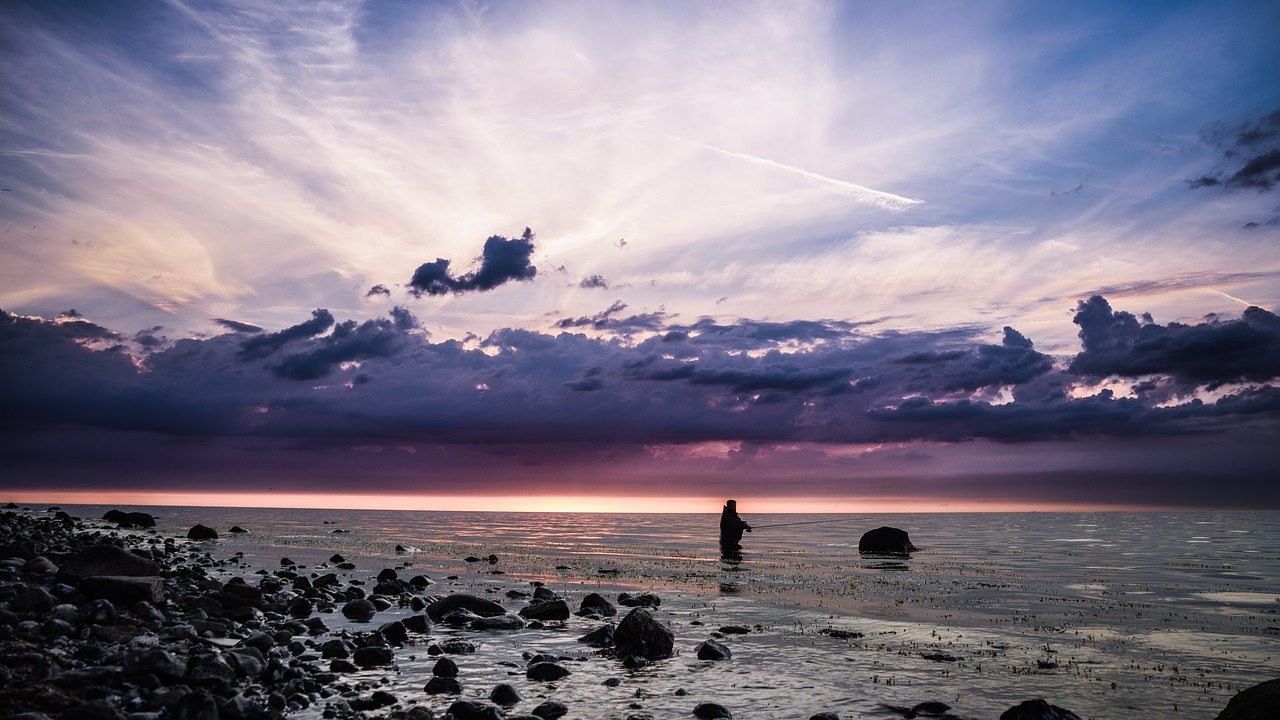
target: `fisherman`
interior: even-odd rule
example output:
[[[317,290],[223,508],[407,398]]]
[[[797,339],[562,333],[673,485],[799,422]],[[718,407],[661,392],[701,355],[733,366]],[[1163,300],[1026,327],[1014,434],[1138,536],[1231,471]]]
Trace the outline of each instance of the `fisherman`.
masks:
[[[741,549],[740,541],[744,530],[749,532],[753,529],[749,524],[742,520],[738,514],[735,500],[730,499],[725,502],[720,521],[720,536],[719,541],[722,554],[738,553]]]

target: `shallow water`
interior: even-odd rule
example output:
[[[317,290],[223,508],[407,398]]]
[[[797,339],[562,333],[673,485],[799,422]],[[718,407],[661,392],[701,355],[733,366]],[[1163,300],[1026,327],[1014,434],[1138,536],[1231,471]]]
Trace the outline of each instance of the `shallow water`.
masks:
[[[315,568],[337,551],[358,564],[349,577],[367,579],[384,567],[407,565],[440,581],[431,591],[464,590],[501,599],[506,590],[544,581],[576,606],[585,593],[640,589],[658,591],[681,655],[631,674],[575,641],[597,624],[574,617],[565,628],[489,634],[476,655],[457,658],[468,694],[483,696],[500,681],[515,684],[527,699],[516,710],[528,712],[544,694],[569,704],[571,718],[622,718],[640,707],[658,717],[687,717],[698,701],[719,701],[741,718],[805,718],[824,709],[850,717],[893,718],[925,699],[947,702],[957,718],[993,718],[1021,700],[1042,697],[1085,718],[1213,718],[1235,692],[1280,673],[1280,513],[1177,512],[1099,513],[927,514],[844,516],[743,514],[754,526],[797,523],[748,533],[741,563],[723,562],[715,548],[718,514],[673,515],[415,512],[186,508],[142,508],[158,517],[162,532],[180,534],[197,521],[224,532],[209,550],[220,559],[244,552],[245,571],[278,567],[281,556]],[[435,659],[409,648],[397,652],[398,671],[386,683],[398,696],[443,711],[451,698],[432,698],[421,692]],[[863,558],[856,550],[861,532],[884,524],[905,529],[921,550],[908,558]],[[540,650],[584,659],[554,688],[524,679],[522,653]],[[757,628],[726,639],[735,657],[722,663],[698,662],[693,648],[716,628],[731,623]],[[98,518],[107,508],[67,507],[74,514]],[[365,630],[335,615],[324,617],[330,626]],[[500,557],[498,565],[461,560],[492,553]],[[225,533],[233,523],[251,530],[243,536]],[[600,685],[611,675],[623,681],[616,688]],[[375,622],[389,622],[399,611],[386,611]],[[370,683],[387,674],[368,672]]]

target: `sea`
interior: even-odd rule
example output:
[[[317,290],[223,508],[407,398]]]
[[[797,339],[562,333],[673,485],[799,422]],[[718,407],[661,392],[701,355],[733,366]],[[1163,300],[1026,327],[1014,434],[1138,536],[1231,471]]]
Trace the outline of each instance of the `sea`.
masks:
[[[156,515],[159,533],[181,535],[198,522],[219,530],[220,539],[200,547],[217,559],[236,560],[218,572],[253,579],[255,571],[279,569],[284,558],[314,572],[328,572],[335,552],[357,565],[343,576],[367,582],[385,567],[434,579],[428,593],[470,592],[521,607],[505,593],[542,583],[576,606],[587,593],[653,592],[663,599],[657,616],[674,630],[678,655],[632,673],[577,640],[601,623],[574,617],[563,626],[481,634],[436,627],[438,636],[461,632],[480,644],[477,653],[457,658],[467,697],[485,698],[497,683],[513,683],[527,700],[511,712],[527,712],[545,697],[567,703],[570,718],[688,717],[700,701],[729,707],[735,718],[806,718],[823,711],[845,718],[902,718],[923,701],[946,703],[949,717],[996,720],[1010,706],[1038,697],[1085,718],[1214,718],[1238,691],[1280,676],[1280,512],[1063,512],[825,515],[741,513],[756,529],[744,536],[742,557],[724,558],[717,548],[718,513],[684,514],[453,512],[185,507],[128,507]],[[367,683],[442,714],[453,699],[423,693],[435,661],[422,644],[399,650],[394,674],[369,672]],[[861,555],[857,544],[863,532],[883,525],[906,530],[918,550],[907,557]],[[568,657],[573,674],[551,686],[524,679],[523,659],[540,651]],[[750,633],[723,635],[731,660],[698,661],[695,647],[725,626],[746,627]],[[371,630],[336,613],[324,617],[336,633]],[[99,519],[108,506],[63,506],[75,516]],[[373,625],[413,612],[408,607],[380,612]],[[298,717],[321,717],[315,706]]]

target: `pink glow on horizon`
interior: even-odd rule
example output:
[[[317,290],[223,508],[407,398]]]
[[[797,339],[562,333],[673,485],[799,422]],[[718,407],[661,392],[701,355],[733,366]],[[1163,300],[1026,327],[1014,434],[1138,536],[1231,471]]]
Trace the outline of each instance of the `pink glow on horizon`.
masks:
[[[62,504],[81,505],[245,507],[379,510],[634,513],[700,513],[719,512],[725,497],[539,496],[430,496],[355,494],[162,492],[148,491],[52,491],[24,490],[8,492],[3,501],[37,506]],[[927,498],[856,497],[787,499],[736,495],[741,513],[888,513],[1105,511],[1191,509],[1157,506],[1045,503]]]

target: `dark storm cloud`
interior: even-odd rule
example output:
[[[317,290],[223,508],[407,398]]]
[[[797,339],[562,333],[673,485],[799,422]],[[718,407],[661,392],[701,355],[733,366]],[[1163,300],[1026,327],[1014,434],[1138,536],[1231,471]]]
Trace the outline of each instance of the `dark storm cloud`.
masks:
[[[1190,188],[1219,187],[1227,189],[1252,189],[1260,191],[1271,191],[1280,181],[1280,110],[1276,110],[1260,118],[1232,128],[1221,125],[1214,126],[1206,135],[1206,139],[1223,152],[1223,164],[1233,169],[1215,171],[1189,181]]]
[[[263,358],[270,355],[292,341],[316,336],[332,328],[335,321],[333,315],[326,309],[317,309],[312,312],[312,319],[277,332],[258,336],[245,340],[240,347],[239,358],[244,361]]]
[[[510,239],[496,235],[489,237],[484,245],[478,270],[454,278],[449,268],[451,261],[441,258],[419,266],[409,281],[409,291],[416,296],[471,292],[491,290],[509,281],[521,281],[534,279],[538,269],[531,264],[531,257],[534,250],[534,233],[527,227],[521,237]]]
[[[365,296],[366,298],[380,296],[388,297],[391,295],[391,291],[383,284],[375,284],[366,292]]]
[[[357,325],[356,321],[348,320],[336,325],[332,334],[315,342],[314,346],[305,351],[287,356],[272,368],[276,376],[293,380],[311,380],[327,377],[339,364],[377,358],[386,358],[397,354],[404,346],[404,330],[416,325],[411,315],[404,319],[390,320],[378,318]]]
[[[606,280],[600,275],[592,275],[582,279],[578,284],[578,287],[585,289],[608,289],[609,286]]]
[[[408,310],[396,307],[388,317],[335,323],[331,314],[317,309],[309,321],[247,340],[234,334],[167,342],[149,351],[83,319],[42,320],[0,314],[0,424],[56,433],[71,425],[93,432],[144,432],[156,437],[254,438],[302,444],[346,443],[546,448],[534,454],[548,460],[667,443],[714,441],[761,443],[873,443],[991,440],[1008,443],[1082,438],[1193,435],[1275,428],[1280,417],[1280,391],[1268,384],[1225,392],[1213,401],[1187,400],[1186,390],[1240,378],[1259,382],[1276,377],[1280,318],[1261,309],[1193,326],[1157,326],[1095,298],[1081,304],[1077,314],[1084,349],[1066,373],[1019,331],[1005,327],[1000,343],[981,341],[976,329],[869,334],[852,324],[755,322],[659,327],[645,337],[503,328],[482,339],[431,341]],[[1131,374],[1137,382],[1131,395],[1102,391],[1081,397],[1081,376]],[[242,362],[247,354],[267,362]]]
[[[1194,325],[1175,323],[1160,325],[1123,311],[1113,311],[1107,301],[1099,295],[1078,304],[1074,322],[1079,325],[1083,349],[1069,365],[1070,372],[1096,377],[1165,375],[1183,382],[1210,384],[1244,381],[1261,382],[1280,377],[1280,317],[1259,307],[1248,307],[1238,320],[1212,320]]]
[[[264,329],[255,325],[234,320],[219,318],[213,318],[214,322],[234,332],[248,334],[261,332]]]
[[[616,317],[629,306],[616,300],[610,307],[594,315],[575,318],[565,318],[556,322],[554,327],[562,329],[588,327],[598,330],[610,330],[623,333],[639,331],[656,331],[662,328],[667,316],[661,312],[642,313],[623,317]]]

